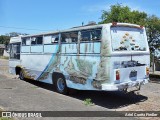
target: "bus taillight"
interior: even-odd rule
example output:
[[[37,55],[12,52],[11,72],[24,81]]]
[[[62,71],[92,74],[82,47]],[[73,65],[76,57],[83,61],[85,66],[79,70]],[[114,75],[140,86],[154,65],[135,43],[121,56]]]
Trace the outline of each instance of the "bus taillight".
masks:
[[[120,80],[120,70],[116,70],[116,80]]]

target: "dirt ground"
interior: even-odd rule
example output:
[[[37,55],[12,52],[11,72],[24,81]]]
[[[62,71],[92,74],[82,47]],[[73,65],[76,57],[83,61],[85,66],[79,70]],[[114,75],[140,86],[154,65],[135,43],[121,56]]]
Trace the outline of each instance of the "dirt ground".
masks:
[[[160,111],[160,82],[155,82],[157,83],[151,82],[149,82],[149,83],[143,86],[142,87],[139,94],[141,95],[127,95],[127,97],[123,95],[118,95],[118,97],[115,97],[115,95],[111,95],[111,98],[109,98],[109,101],[106,97],[105,99],[103,98],[98,98],[98,97],[103,94],[100,93],[100,95],[97,95],[97,99],[93,98],[95,97],[89,94],[93,101],[94,102],[98,104],[102,107],[117,111]],[[2,74],[9,78],[16,79],[18,78],[18,76],[9,74],[8,71],[8,60],[6,60],[0,59],[0,74]],[[153,118],[147,117],[149,118],[139,118],[142,119],[152,119],[157,120],[160,118]],[[115,100],[117,102],[118,100],[116,99],[119,99],[119,103],[116,104],[118,105],[114,105]],[[131,101],[132,101],[131,103],[127,100],[132,99]],[[107,102],[103,101],[103,100],[108,100]],[[111,103],[109,106],[108,103]],[[155,78],[150,78],[153,79]],[[113,93],[108,93],[111,94]]]

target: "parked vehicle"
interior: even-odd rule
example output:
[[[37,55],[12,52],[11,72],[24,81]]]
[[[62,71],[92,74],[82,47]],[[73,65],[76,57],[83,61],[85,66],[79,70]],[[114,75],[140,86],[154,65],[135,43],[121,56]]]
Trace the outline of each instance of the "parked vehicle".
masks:
[[[9,67],[10,73],[19,75],[21,79],[27,78],[52,84],[56,87],[57,91],[64,94],[66,93],[68,88],[72,88],[80,90],[87,90],[122,91],[130,90],[135,91],[130,88],[137,88],[134,90],[139,90],[142,84],[147,83],[149,78],[150,54],[147,40],[145,28],[141,26],[133,24],[123,23],[110,23],[108,24],[94,25],[77,27],[65,30],[53,32],[31,35],[16,37],[11,38],[10,43],[10,54]]]

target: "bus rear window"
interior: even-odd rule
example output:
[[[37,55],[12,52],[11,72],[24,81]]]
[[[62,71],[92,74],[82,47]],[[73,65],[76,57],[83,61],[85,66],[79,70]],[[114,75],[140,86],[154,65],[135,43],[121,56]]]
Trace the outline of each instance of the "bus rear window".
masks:
[[[144,33],[144,29],[132,27],[118,26],[114,26],[112,27],[111,28],[111,32],[112,46],[112,50],[115,51],[146,51],[147,41],[145,39]]]

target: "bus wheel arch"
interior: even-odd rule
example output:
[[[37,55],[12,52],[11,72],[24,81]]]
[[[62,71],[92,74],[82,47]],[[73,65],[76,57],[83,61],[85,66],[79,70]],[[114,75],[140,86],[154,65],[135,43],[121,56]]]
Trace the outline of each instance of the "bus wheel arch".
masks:
[[[66,80],[63,74],[62,73],[54,72],[52,75],[52,77],[53,85],[57,92],[63,94],[67,94],[68,92],[68,88],[66,82]]]

